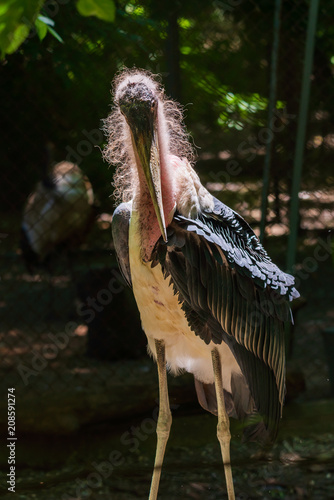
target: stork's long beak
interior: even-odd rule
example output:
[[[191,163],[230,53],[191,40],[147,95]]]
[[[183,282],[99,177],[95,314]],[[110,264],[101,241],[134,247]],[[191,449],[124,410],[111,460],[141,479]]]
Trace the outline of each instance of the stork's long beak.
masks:
[[[155,124],[155,113],[151,111],[144,121],[140,120],[140,124],[132,120],[128,120],[132,135],[133,143],[135,151],[143,170],[159,225],[162,236],[165,242],[167,242],[167,238],[166,225],[162,200],[160,156],[159,145]]]

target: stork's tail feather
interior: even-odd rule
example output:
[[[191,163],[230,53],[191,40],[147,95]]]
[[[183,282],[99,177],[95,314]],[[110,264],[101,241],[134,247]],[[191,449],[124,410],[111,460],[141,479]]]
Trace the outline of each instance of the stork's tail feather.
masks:
[[[262,418],[259,414],[255,412],[254,414],[247,416],[243,422],[243,434],[242,441],[255,441],[259,443],[263,446],[267,446],[272,444],[276,436],[273,435],[266,426]]]
[[[214,383],[206,384],[200,381],[194,377],[195,387],[197,395],[198,400],[202,408],[216,415],[218,414],[217,405],[217,401]]]
[[[272,431],[266,427],[263,417],[256,411],[253,399],[250,394],[248,387],[244,383],[240,383],[241,376],[232,374],[231,386],[232,394],[224,389],[224,394],[225,408],[228,416],[242,421],[243,435],[243,441],[256,441],[265,446],[272,442],[274,438]],[[217,416],[218,414],[216,392],[214,383],[205,384],[194,377],[196,391],[199,402],[203,409]]]

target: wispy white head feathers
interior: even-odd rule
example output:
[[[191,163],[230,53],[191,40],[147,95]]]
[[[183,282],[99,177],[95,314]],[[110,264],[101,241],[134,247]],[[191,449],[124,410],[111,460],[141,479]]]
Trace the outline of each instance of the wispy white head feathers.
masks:
[[[108,138],[108,144],[104,151],[104,158],[109,162],[117,166],[116,172],[114,176],[115,197],[117,202],[128,201],[132,199],[138,183],[138,177],[131,137],[130,130],[125,118],[120,111],[119,100],[127,86],[136,83],[142,83],[155,95],[158,101],[158,108],[157,123],[162,140],[161,149],[161,154],[165,156],[165,162],[169,155],[174,155],[192,162],[194,158],[193,148],[188,139],[188,135],[182,122],[183,116],[182,110],[179,104],[167,98],[157,76],[147,71],[134,68],[122,70],[115,78],[113,82],[113,90],[114,106],[111,113],[104,123],[104,129]]]

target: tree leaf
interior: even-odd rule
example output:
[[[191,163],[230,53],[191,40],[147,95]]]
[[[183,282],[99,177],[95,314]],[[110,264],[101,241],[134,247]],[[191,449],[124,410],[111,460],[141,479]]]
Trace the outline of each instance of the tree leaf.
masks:
[[[42,21],[45,24],[53,27],[55,26],[55,22],[50,18],[43,15],[39,15],[38,18],[38,20]]]
[[[63,39],[61,37],[51,26],[47,26],[47,30],[61,43],[64,43]]]
[[[76,5],[78,10],[81,15],[86,17],[89,16],[95,16],[100,19],[105,21],[114,22],[116,9],[113,0],[78,0]]]
[[[42,41],[45,37],[48,31],[48,26],[41,20],[40,19],[41,16],[39,16],[37,20],[35,22],[35,26],[37,34],[40,40]]]
[[[43,4],[43,0],[2,0],[0,8],[0,48],[1,56],[15,52],[28,36],[31,29],[34,28],[34,24],[37,16]]]
[[[4,53],[10,54],[14,53],[18,48],[25,40],[29,34],[30,28],[25,24],[18,24],[14,29],[14,26],[10,33],[6,34],[7,41],[3,38],[0,43],[4,42],[4,50],[2,47],[2,55],[6,54]]]

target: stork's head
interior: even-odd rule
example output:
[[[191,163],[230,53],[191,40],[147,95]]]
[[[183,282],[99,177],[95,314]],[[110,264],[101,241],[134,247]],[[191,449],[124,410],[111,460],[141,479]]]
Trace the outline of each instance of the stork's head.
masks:
[[[129,127],[131,135],[133,149],[138,171],[143,173],[147,184],[163,239],[167,242],[166,224],[162,197],[161,176],[161,156],[159,140],[157,117],[157,110],[159,103],[159,99],[155,92],[147,85],[143,82],[129,82],[122,90],[119,94],[117,103]]]
[[[113,111],[105,121],[105,130],[108,136],[108,144],[104,151],[104,157],[117,168],[114,176],[115,198],[121,201],[140,200],[141,192],[145,189],[145,199],[150,205],[150,213],[157,219],[157,223],[152,230],[150,237],[152,241],[161,235],[166,241],[166,227],[171,221],[176,207],[177,168],[183,165],[183,159],[193,162],[193,149],[183,124],[181,107],[175,102],[167,98],[159,82],[159,77],[144,70],[134,68],[122,70],[115,78],[113,83],[114,105]],[[149,227],[151,220],[145,225]]]

